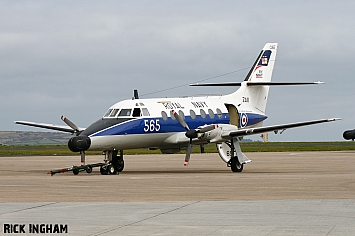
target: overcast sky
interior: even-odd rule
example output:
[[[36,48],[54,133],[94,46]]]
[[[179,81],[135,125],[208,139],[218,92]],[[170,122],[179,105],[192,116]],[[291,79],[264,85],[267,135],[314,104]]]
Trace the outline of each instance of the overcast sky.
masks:
[[[206,82],[225,82],[242,81],[265,43],[278,41],[279,47],[272,81],[324,81],[326,85],[285,87],[274,87],[270,89],[267,111],[268,120],[263,125],[270,125],[327,118],[340,117],[342,121],[287,130],[281,135],[269,134],[269,141],[341,141],[343,130],[355,128],[354,103],[355,79],[351,69],[354,61],[355,47],[355,1],[247,1],[158,1],[4,1],[0,2],[0,110],[0,130],[25,130],[40,131],[41,129],[15,125],[12,121],[23,120],[64,125],[59,116],[65,115],[80,127],[86,127],[101,117],[109,107],[118,101],[132,98],[134,88],[139,90],[141,98],[180,96],[199,94],[225,94],[233,92],[235,88],[204,88],[188,87],[187,84],[202,80]],[[231,71],[238,71],[227,76],[205,80]]]

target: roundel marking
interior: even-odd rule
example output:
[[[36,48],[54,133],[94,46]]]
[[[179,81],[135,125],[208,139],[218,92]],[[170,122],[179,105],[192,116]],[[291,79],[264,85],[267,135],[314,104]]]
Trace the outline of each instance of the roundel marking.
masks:
[[[243,128],[247,125],[248,121],[248,118],[246,114],[244,113],[242,113],[241,116],[240,120],[240,124],[241,128]]]

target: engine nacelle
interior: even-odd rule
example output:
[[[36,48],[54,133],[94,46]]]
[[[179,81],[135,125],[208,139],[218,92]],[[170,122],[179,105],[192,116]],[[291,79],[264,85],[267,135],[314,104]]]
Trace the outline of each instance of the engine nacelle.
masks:
[[[75,136],[71,138],[68,142],[68,146],[71,151],[74,152],[86,151],[90,147],[91,143],[91,139],[87,136],[83,135],[78,135],[80,136]]]
[[[348,131],[344,131],[343,136],[344,139],[349,140],[354,140],[355,138],[355,130],[346,130]]]
[[[215,143],[219,143],[227,141],[228,139],[222,137],[225,135],[230,133],[230,132],[238,130],[238,129],[236,126],[228,124],[219,124],[217,128],[211,131],[206,133],[204,138],[211,142]]]

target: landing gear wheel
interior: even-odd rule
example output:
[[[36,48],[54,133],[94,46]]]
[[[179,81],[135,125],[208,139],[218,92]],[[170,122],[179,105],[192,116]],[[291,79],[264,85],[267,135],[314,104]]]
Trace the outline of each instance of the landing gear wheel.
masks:
[[[86,171],[88,174],[92,173],[92,167],[93,166],[89,165],[87,166],[86,167]]]
[[[124,160],[120,160],[122,161],[118,161],[118,163],[116,165],[116,171],[118,172],[122,172],[124,168]]]
[[[108,174],[107,171],[107,166],[101,166],[100,169],[100,173],[103,175],[107,175]]]
[[[112,154],[112,161],[109,163],[112,164],[115,168],[115,173],[113,174],[119,174],[119,172],[122,172],[124,168],[124,167],[123,150],[120,150],[119,156],[118,154],[118,150],[114,150]]]
[[[111,164],[109,165],[108,165],[106,170],[108,175],[116,173],[115,172],[115,167]]]
[[[232,171],[235,172],[242,172],[243,170],[243,166],[244,164],[239,163],[239,161],[237,157],[233,157],[230,161],[230,166]]]
[[[72,170],[74,175],[78,175],[79,173],[79,169],[77,168],[73,168],[73,170]]]

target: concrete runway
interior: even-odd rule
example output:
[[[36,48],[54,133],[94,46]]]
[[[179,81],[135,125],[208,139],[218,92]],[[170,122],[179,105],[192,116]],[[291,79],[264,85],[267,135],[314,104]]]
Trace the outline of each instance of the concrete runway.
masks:
[[[67,224],[69,229],[68,235],[215,235],[355,235],[355,152],[297,152],[293,153],[245,153],[253,162],[244,166],[243,173],[232,173],[220,159],[218,154],[193,154],[188,168],[183,166],[184,155],[147,155],[125,156],[125,169],[120,175],[102,176],[97,168],[90,174],[83,172],[76,176],[69,172],[52,176],[45,174],[50,170],[79,164],[80,156],[68,157],[53,156],[45,157],[0,157],[0,220],[4,234],[4,224]],[[103,156],[87,156],[87,163],[102,162]]]

